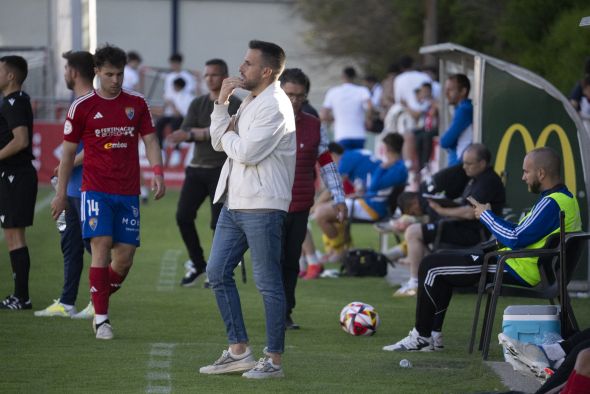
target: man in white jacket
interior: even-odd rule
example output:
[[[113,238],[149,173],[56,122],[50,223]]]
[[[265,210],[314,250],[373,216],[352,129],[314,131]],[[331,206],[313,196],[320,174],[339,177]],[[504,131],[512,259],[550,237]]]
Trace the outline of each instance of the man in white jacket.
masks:
[[[282,281],[281,256],[281,242],[283,222],[289,207],[294,176],[296,154],[295,121],[291,102],[280,86],[278,79],[284,68],[286,54],[278,45],[269,42],[251,41],[243,63],[240,67],[240,77],[230,77],[224,80],[211,117],[210,135],[213,149],[226,152],[228,157],[222,169],[215,195],[215,202],[223,201],[224,205],[219,217],[207,268],[207,274],[226,328],[229,346],[213,364],[200,368],[200,374],[218,374],[246,371],[242,376],[257,379],[284,376],[280,357],[284,350],[285,298]],[[232,273],[248,247],[251,253],[254,280],[263,298],[266,320],[267,345],[262,358],[257,363],[248,344],[248,337],[243,320],[239,296]],[[242,103],[236,115],[232,117],[228,114],[229,98],[237,87],[251,92]]]

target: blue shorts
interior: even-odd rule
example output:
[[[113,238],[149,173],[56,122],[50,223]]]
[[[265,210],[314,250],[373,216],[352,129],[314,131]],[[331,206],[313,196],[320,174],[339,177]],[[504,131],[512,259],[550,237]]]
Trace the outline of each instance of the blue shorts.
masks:
[[[140,222],[139,197],[131,195],[121,195],[111,194],[93,191],[82,192],[81,201],[81,210],[82,232],[83,238],[86,239],[101,236],[108,236],[112,237],[114,243],[124,243],[139,246],[140,242]]]

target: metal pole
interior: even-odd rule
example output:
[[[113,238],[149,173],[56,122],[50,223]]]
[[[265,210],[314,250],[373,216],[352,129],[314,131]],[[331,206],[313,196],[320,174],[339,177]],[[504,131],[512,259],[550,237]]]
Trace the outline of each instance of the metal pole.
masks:
[[[178,53],[178,18],[179,4],[179,0],[172,0],[171,5],[172,5],[171,16],[172,19],[171,24],[171,40],[172,38],[171,47],[171,53]]]

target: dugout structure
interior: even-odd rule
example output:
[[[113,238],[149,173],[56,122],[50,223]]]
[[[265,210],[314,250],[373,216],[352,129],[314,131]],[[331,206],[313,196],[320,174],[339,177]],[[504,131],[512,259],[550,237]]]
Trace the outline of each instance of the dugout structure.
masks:
[[[577,198],[581,211],[584,231],[589,229],[589,199],[587,188],[590,165],[590,153],[582,148],[590,146],[590,131],[564,95],[548,81],[529,70],[453,43],[444,43],[420,48],[420,53],[433,55],[438,58],[441,84],[453,73],[465,73],[471,81],[471,97],[473,101],[473,141],[485,144],[492,152],[495,171],[501,176],[506,187],[507,205],[516,212],[521,212],[532,206],[537,197],[528,192],[522,181],[522,161],[526,152],[541,146],[551,146],[562,156],[565,183]],[[589,292],[590,288],[590,263],[586,255],[586,263],[578,266],[570,289]],[[448,111],[441,110],[440,131],[447,129],[450,118]],[[447,108],[446,98],[442,95],[440,108]]]

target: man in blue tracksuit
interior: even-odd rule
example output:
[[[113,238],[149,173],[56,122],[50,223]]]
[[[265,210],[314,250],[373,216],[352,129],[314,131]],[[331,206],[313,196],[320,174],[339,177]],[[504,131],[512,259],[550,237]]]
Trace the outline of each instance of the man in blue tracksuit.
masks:
[[[492,212],[490,204],[481,204],[471,198],[475,215],[507,249],[541,249],[549,236],[560,231],[559,211],[565,211],[565,230],[569,232],[581,230],[580,210],[576,198],[563,183],[561,177],[561,159],[554,150],[544,147],[533,150],[526,155],[523,164],[523,180],[527,185],[530,192],[542,196],[527,215],[517,224],[507,222]],[[424,258],[420,266],[418,295],[415,326],[405,338],[382,349],[388,351],[426,351],[442,349],[442,325],[454,288],[473,285],[477,283],[480,277],[484,253],[472,251],[452,251],[432,254]],[[541,281],[536,258],[508,258],[505,268],[504,283],[525,286],[534,286]],[[489,265],[493,273],[495,265]]]

